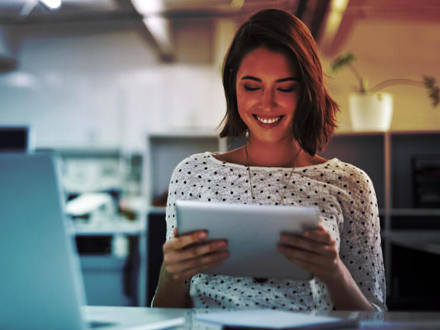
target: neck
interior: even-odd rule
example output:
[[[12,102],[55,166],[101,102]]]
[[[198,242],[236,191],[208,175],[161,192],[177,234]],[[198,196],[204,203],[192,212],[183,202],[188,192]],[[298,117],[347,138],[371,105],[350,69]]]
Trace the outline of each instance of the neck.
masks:
[[[301,149],[296,140],[292,139],[284,142],[271,143],[259,142],[257,143],[249,139],[246,145],[248,154],[247,165],[254,166],[279,167],[291,167],[298,166],[299,160],[302,154]]]

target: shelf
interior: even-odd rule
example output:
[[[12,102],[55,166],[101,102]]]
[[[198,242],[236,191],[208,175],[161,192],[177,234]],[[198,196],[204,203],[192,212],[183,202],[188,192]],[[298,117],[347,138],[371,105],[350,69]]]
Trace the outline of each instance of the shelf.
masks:
[[[440,242],[440,230],[419,230],[395,229],[382,234],[385,238],[403,240],[416,241],[420,241],[425,239],[427,240]]]
[[[433,230],[429,231],[419,230],[394,230],[387,233],[383,233],[382,236],[387,239],[393,244],[408,248],[413,249],[424,252],[440,255],[440,230]]]
[[[208,138],[219,138],[217,132],[213,129],[203,129],[195,128],[193,129],[189,128],[187,129],[178,129],[171,131],[165,131],[151,132],[148,134],[149,138],[153,138],[172,139],[177,137],[192,138],[192,137],[201,138],[205,137]]]
[[[164,214],[166,211],[166,207],[160,206],[150,206],[148,207],[147,208],[147,214]]]
[[[144,221],[140,221],[130,222],[129,221],[113,222],[109,221],[98,225],[83,224],[77,223],[73,225],[73,230],[75,235],[80,236],[111,236],[120,234],[125,235],[139,235],[145,231],[145,226]]]
[[[208,151],[216,151],[221,150],[221,141],[214,132],[202,130],[187,131],[178,130],[171,133],[151,133],[147,136],[146,147],[146,152],[144,166],[144,189],[143,193],[146,197],[147,202],[151,204],[155,197],[163,195],[167,191],[171,175],[175,167],[184,159],[192,154],[201,153]]]
[[[395,208],[397,209],[392,209],[388,211],[387,211],[383,209],[380,210],[380,215],[401,216],[434,216],[432,217],[440,216],[440,210],[439,208],[435,208],[429,209],[430,208],[417,209],[413,208],[413,209],[409,208],[403,209],[405,208]]]

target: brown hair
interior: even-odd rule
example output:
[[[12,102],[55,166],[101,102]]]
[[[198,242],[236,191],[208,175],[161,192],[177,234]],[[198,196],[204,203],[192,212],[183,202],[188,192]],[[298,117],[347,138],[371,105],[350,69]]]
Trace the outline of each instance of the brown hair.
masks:
[[[250,17],[238,30],[226,55],[223,67],[223,84],[226,98],[227,108],[226,114],[222,121],[224,125],[220,133],[220,137],[233,136],[245,136],[247,129],[245,123],[240,118],[237,107],[236,92],[236,76],[242,60],[249,52],[259,47],[265,47],[269,49],[282,52],[298,66],[300,77],[301,93],[295,113],[292,130],[295,138],[303,149],[311,155],[323,149],[328,142],[336,126],[335,115],[339,108],[335,102],[329,95],[324,85],[322,69],[315,42],[308,28],[301,20],[282,10],[269,9],[258,12]]]

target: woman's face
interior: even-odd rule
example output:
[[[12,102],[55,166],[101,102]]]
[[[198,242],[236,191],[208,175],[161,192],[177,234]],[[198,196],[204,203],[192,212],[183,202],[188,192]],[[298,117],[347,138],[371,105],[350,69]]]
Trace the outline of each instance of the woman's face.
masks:
[[[292,129],[294,114],[297,105],[299,94],[299,78],[296,65],[290,61],[284,53],[270,50],[264,47],[260,47],[250,52],[243,58],[236,77],[236,90],[238,111],[241,118],[247,126],[250,134],[250,138],[259,140],[262,142],[278,142],[287,139],[293,139]]]

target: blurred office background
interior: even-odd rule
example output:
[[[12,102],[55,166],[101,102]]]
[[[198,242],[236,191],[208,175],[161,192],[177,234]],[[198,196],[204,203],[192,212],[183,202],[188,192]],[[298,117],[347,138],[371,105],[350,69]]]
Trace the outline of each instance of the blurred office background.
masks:
[[[0,0],[0,127],[10,133],[12,128],[28,128],[30,147],[35,150],[55,150],[63,160],[63,182],[69,202],[66,212],[77,227],[77,239],[89,303],[104,305],[145,305],[150,301],[157,275],[163,229],[163,208],[170,172],[180,159],[193,152],[227,150],[234,142],[217,140],[215,129],[224,115],[225,105],[221,81],[221,68],[223,57],[238,26],[252,13],[265,8],[280,8],[297,15],[308,25],[318,43],[331,95],[340,103],[339,128],[325,155],[352,162],[367,170],[375,182],[381,214],[390,306],[396,309],[440,309],[436,298],[440,290],[431,266],[439,261],[440,181],[440,107],[434,108],[425,88],[403,85],[386,88],[394,96],[394,109],[390,129],[385,132],[353,132],[348,109],[348,96],[356,82],[349,69],[332,74],[329,65],[340,54],[349,51],[357,55],[355,66],[372,84],[391,78],[409,78],[419,80],[423,74],[440,78],[440,2],[435,0],[146,0]],[[405,274],[414,269],[418,271],[412,277]],[[403,266],[405,258],[414,262]]]

